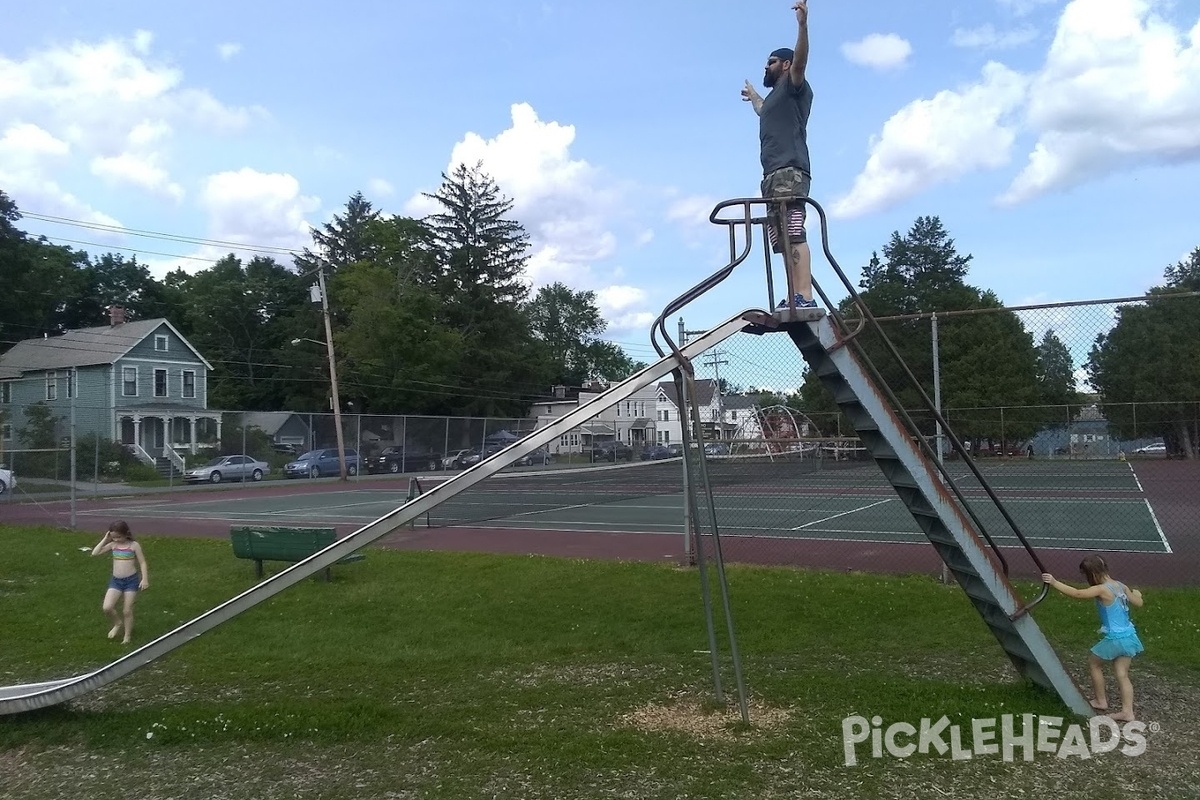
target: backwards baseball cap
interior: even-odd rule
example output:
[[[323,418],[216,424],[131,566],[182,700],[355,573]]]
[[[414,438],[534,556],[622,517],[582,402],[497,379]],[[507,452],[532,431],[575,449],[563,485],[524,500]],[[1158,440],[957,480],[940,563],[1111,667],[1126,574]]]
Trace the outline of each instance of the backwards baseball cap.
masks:
[[[773,51],[770,55],[770,57],[777,58],[782,61],[792,61],[794,58],[794,51],[789,48],[780,48]]]

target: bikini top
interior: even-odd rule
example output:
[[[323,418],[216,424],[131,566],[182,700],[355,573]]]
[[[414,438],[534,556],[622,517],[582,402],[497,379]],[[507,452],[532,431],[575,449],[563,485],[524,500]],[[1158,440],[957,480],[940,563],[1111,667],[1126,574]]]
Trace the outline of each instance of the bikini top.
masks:
[[[136,557],[132,546],[118,546],[114,545],[111,552],[115,560],[132,560]]]

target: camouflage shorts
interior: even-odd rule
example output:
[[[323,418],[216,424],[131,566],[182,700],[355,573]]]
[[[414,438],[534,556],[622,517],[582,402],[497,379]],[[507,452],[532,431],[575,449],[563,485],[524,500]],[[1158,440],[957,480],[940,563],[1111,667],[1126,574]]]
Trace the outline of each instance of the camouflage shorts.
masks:
[[[795,167],[785,167],[768,174],[761,182],[761,193],[763,198],[784,197],[809,197],[811,177]],[[774,252],[782,252],[783,231],[782,219],[783,205],[775,205],[768,208],[769,231]],[[794,204],[790,207],[803,213],[806,209],[803,204]]]

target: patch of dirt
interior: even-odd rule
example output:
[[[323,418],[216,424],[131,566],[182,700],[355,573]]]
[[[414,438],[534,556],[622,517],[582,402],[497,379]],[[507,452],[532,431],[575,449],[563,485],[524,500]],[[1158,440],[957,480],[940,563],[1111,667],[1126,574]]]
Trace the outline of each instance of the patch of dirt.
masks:
[[[752,700],[748,702],[749,730],[743,722],[740,709],[735,699],[726,708],[715,708],[692,695],[680,694],[663,703],[651,703],[618,717],[617,724],[622,727],[633,727],[644,731],[681,733],[703,739],[742,739],[748,734],[774,731],[783,727],[791,717],[791,710],[770,706],[760,701]]]

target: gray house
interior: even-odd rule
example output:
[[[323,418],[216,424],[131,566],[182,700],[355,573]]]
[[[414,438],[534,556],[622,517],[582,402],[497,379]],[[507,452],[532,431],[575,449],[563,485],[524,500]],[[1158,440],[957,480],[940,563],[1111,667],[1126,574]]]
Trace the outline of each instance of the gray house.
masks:
[[[148,464],[166,458],[175,461],[180,450],[195,454],[200,441],[220,441],[221,413],[207,410],[207,377],[211,366],[168,320],[159,318],[126,322],[122,307],[110,307],[110,325],[69,331],[60,336],[20,341],[0,357],[0,411],[4,418],[0,435],[4,450],[25,449],[19,432],[29,424],[29,408],[42,403],[55,419],[55,437],[60,441],[67,436],[73,407],[77,438],[92,434],[122,443]]]

